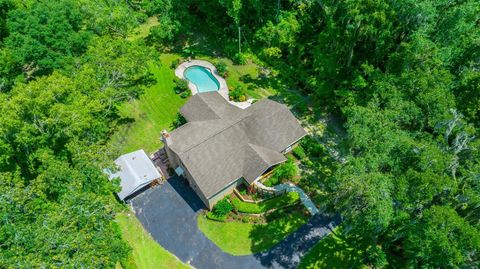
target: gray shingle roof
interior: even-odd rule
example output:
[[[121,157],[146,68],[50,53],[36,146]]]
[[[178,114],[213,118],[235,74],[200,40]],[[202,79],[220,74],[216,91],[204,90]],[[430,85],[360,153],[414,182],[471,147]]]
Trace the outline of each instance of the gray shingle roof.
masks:
[[[173,131],[170,135],[171,139],[168,145],[179,157],[184,166],[192,176],[200,189],[208,199],[235,180],[242,177],[251,183],[270,167],[286,160],[281,152],[304,136],[305,132],[296,119],[287,107],[276,102],[266,99],[257,102],[243,110],[232,105],[216,92],[195,94],[181,109],[181,113],[188,121],[185,125]]]

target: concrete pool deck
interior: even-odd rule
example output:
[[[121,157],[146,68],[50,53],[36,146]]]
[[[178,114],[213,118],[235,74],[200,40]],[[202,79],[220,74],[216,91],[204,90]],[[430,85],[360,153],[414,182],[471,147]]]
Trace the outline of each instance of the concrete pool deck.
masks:
[[[203,60],[192,60],[181,63],[175,70],[175,74],[178,78],[187,80],[190,89],[193,95],[197,94],[198,92],[197,86],[188,80],[184,77],[184,73],[187,68],[194,66],[200,66],[205,68],[210,71],[211,74],[216,78],[220,85],[218,92],[227,100],[229,100],[229,96],[227,84],[224,78],[218,75],[216,67],[211,63],[207,61]]]

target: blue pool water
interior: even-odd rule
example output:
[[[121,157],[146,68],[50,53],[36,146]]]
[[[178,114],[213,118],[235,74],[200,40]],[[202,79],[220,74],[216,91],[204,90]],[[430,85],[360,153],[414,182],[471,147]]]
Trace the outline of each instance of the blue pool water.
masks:
[[[198,92],[204,92],[219,91],[220,85],[216,78],[211,74],[209,70],[201,66],[191,66],[184,71],[184,76],[187,80],[191,82],[197,86]]]

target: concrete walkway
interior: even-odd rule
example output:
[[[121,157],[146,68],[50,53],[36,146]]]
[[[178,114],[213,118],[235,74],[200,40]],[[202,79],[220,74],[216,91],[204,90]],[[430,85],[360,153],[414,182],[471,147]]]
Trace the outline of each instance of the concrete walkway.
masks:
[[[319,213],[318,209],[308,196],[305,193],[301,188],[293,184],[280,184],[272,187],[278,191],[282,191],[286,190],[288,192],[297,192],[300,196],[301,201],[307,209],[311,214],[311,215],[315,215]]]
[[[170,179],[162,185],[144,192],[131,200],[131,204],[138,218],[144,227],[161,246],[178,257],[182,261],[200,269],[206,269],[227,268],[231,269],[258,268],[296,268],[302,258],[308,251],[313,246],[321,239],[327,235],[337,226],[340,221],[338,217],[333,217],[321,214],[316,214],[305,224],[274,247],[268,251],[256,254],[241,256],[234,256],[222,251],[199,230],[197,223],[197,217],[204,205],[193,190],[181,178],[175,177]]]
[[[254,183],[259,188],[267,190],[267,191],[280,192],[286,191],[287,192],[297,192],[300,196],[301,201],[310,213],[312,215],[318,214],[319,212],[318,208],[315,205],[304,191],[299,187],[295,185],[290,183],[288,184],[282,184],[276,185],[272,187],[268,187],[264,185],[259,181],[258,181]]]

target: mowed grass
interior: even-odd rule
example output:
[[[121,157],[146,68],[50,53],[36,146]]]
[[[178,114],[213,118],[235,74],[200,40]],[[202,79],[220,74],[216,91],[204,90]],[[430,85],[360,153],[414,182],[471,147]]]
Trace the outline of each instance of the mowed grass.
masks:
[[[260,85],[256,82],[262,81],[259,77],[259,66],[252,62],[247,63],[243,65],[235,65],[230,59],[226,58],[216,58],[205,56],[201,56],[197,58],[200,59],[212,62],[214,64],[218,61],[223,61],[227,64],[228,68],[228,75],[226,79],[227,85],[230,91],[239,86],[243,87],[246,91],[249,97],[250,98],[259,99],[268,97],[276,94],[277,90],[267,85]]]
[[[301,213],[296,212],[291,214],[287,214],[282,217],[269,222],[266,224],[259,224],[245,223],[237,221],[229,222],[220,222],[207,219],[205,215],[199,215],[198,220],[198,225],[201,231],[222,250],[236,256],[252,254],[267,250],[271,248],[291,233],[307,222],[308,218]]]
[[[144,39],[148,36],[150,32],[150,28],[159,25],[159,22],[157,16],[153,16],[148,18],[145,22],[135,29],[131,35],[127,38],[130,40]]]
[[[161,136],[161,131],[165,129],[172,130],[172,124],[181,106],[185,103],[187,99],[182,99],[179,95],[174,92],[175,85],[173,81],[175,76],[174,71],[170,66],[173,60],[180,57],[174,54],[162,54],[157,62],[150,63],[151,71],[156,80],[156,84],[146,89],[138,100],[134,100],[119,107],[121,117],[133,120],[132,122],[119,126],[119,130],[115,133],[111,141],[114,147],[122,154],[140,149],[144,149],[148,154],[152,153],[162,147]]]
[[[362,252],[357,249],[353,246],[348,244],[348,240],[338,235],[341,229],[337,228],[334,233],[331,234],[317,243],[302,259],[299,268],[303,269],[324,268],[332,269],[349,268],[367,268],[361,263],[362,259]]]
[[[128,262],[124,265],[126,269],[144,269],[157,268],[161,269],[163,268],[167,269],[178,268],[191,268],[182,262],[173,255],[164,249],[152,239],[150,235],[144,230],[142,226],[133,213],[127,212],[116,215],[116,221],[119,225],[122,231],[122,236],[129,244],[132,249],[132,254],[129,258]]]

